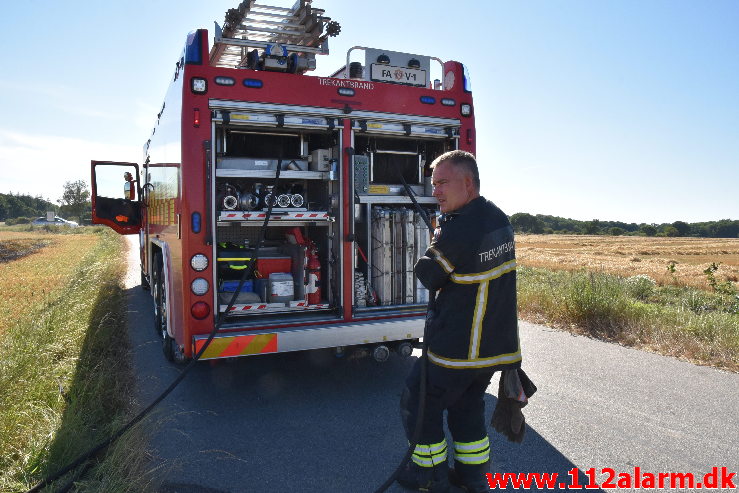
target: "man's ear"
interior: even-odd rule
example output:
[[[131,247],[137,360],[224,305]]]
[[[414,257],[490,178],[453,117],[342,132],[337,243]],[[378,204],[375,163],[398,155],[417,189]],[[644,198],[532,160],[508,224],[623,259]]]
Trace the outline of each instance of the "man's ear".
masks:
[[[474,191],[474,186],[473,179],[469,174],[465,173],[464,176],[464,180],[465,188],[469,191]]]

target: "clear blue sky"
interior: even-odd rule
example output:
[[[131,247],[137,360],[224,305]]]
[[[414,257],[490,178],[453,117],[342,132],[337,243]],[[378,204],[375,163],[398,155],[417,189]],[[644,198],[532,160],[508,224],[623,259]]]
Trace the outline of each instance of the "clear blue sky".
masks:
[[[472,76],[483,193],[508,213],[531,212],[575,218],[645,222],[700,221],[739,217],[739,2],[734,0],[576,0],[420,2],[317,0],[313,3],[342,24],[342,34],[331,40],[331,56],[319,58],[318,75],[326,75],[342,65],[348,47],[359,45],[430,55],[465,62]],[[4,4],[0,27],[4,69],[0,73],[0,101],[4,116],[0,122],[0,192],[22,192],[58,200],[65,180],[89,179],[89,160],[96,159],[141,162],[141,150],[150,133],[187,32],[223,21],[224,11],[237,5],[239,0],[183,1],[134,0],[105,2],[37,0]],[[264,0],[269,5],[292,6],[289,0]]]

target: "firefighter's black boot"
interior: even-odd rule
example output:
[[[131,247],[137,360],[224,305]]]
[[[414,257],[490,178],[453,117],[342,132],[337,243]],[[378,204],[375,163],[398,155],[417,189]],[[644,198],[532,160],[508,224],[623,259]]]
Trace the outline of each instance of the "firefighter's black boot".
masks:
[[[462,464],[455,460],[455,468],[449,470],[449,480],[451,484],[469,493],[486,493],[491,491],[486,474],[490,472],[490,461],[477,465]]]
[[[405,467],[398,477],[397,480],[400,485],[413,491],[418,491],[436,493],[446,493],[450,492],[449,478],[449,470],[446,462],[432,467],[420,467],[412,461],[408,461]]]

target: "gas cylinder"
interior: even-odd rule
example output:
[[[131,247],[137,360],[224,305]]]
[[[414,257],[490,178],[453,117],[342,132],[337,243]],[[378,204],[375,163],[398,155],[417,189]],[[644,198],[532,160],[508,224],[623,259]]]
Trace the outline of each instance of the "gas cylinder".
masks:
[[[313,244],[308,251],[308,259],[306,267],[306,289],[307,301],[309,305],[319,304],[321,301],[320,278],[320,270],[321,268],[317,250]]]

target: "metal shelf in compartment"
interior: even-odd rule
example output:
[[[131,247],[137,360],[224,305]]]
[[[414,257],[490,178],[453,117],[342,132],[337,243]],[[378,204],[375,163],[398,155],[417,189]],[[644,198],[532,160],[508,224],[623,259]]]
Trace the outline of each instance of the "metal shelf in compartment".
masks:
[[[412,204],[412,200],[408,196],[402,195],[359,195],[359,203],[368,204]],[[437,205],[438,201],[435,197],[415,196],[416,199],[419,204]]]
[[[283,210],[277,211],[273,210],[270,219],[270,225],[277,226],[281,224],[288,225],[297,225],[311,223],[318,225],[325,225],[335,221],[335,218],[325,211],[297,211]],[[233,223],[241,223],[244,225],[258,225],[262,224],[266,216],[266,211],[220,211],[217,220],[219,225]]]
[[[253,170],[231,169],[216,169],[216,177],[223,178],[245,178],[268,179],[274,179],[276,174],[276,170]],[[280,179],[303,180],[328,180],[329,176],[329,172],[313,171],[282,170],[280,173]]]
[[[316,304],[311,305],[303,301],[292,301],[287,304],[283,303],[258,303],[233,305],[227,314],[232,315],[243,315],[259,313],[269,313],[326,309],[330,308],[330,304],[326,303]],[[228,305],[223,304],[219,305],[219,312],[225,312]]]

